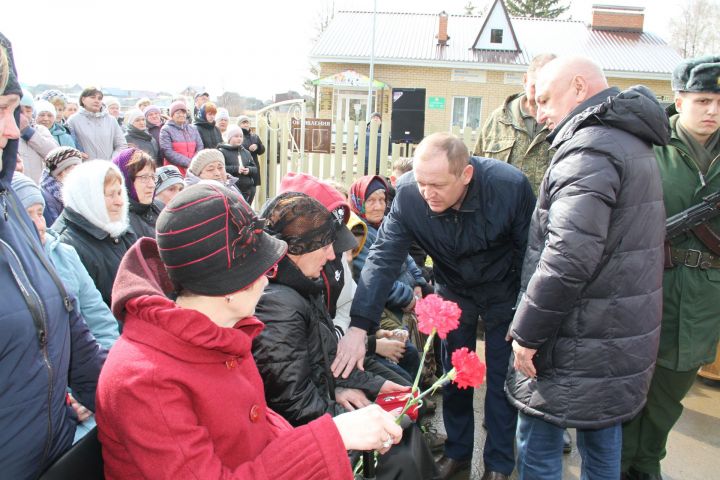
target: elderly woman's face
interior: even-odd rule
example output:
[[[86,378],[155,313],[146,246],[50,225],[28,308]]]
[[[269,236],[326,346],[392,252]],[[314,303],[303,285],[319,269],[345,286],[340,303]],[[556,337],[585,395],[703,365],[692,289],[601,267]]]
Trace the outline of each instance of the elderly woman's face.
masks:
[[[160,125],[161,121],[161,115],[160,113],[156,111],[152,111],[146,115],[147,121],[149,123],[152,125],[156,126]]]
[[[142,116],[138,116],[132,123],[132,125],[136,128],[140,130],[145,130],[146,126],[145,118]]]
[[[199,176],[201,179],[212,180],[223,182],[227,178],[224,162],[217,161],[209,164],[201,171]]]
[[[187,113],[185,110],[179,109],[174,112],[172,116],[172,120],[177,124],[180,125],[184,124],[187,118]]]
[[[216,125],[221,132],[223,132],[227,129],[229,122],[230,121],[226,118],[222,118],[216,121]]]
[[[37,123],[44,126],[49,129],[53,126],[55,120],[55,116],[50,112],[45,111],[38,113],[36,120]]]
[[[152,201],[155,188],[155,183],[157,179],[155,175],[155,170],[152,165],[147,165],[136,174],[133,180],[133,185],[135,189],[139,203],[146,205],[150,204]]]
[[[104,188],[104,194],[106,207],[109,219],[112,223],[121,220],[124,207],[123,187],[120,181],[112,182]]]
[[[384,190],[375,190],[368,198],[365,202],[365,213],[366,219],[371,223],[376,224],[380,224],[385,214],[386,206],[386,195]]]

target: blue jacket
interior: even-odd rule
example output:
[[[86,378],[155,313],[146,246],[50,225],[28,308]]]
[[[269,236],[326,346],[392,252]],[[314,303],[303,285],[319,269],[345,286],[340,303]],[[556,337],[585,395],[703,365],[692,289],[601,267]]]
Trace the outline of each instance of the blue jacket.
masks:
[[[53,137],[55,139],[59,146],[66,146],[76,148],[76,144],[68,129],[63,125],[57,122],[55,122],[49,130]]]
[[[74,247],[60,242],[58,234],[48,228],[46,232],[45,250],[56,269],[69,294],[77,298],[79,311],[85,320],[97,342],[105,348],[110,349],[119,336],[118,323],[108,307],[103,301],[102,297],[81,261]]]
[[[0,175],[0,240],[0,283],[3,287],[0,305],[0,397],[0,474],[3,478],[34,479],[72,445],[77,417],[66,403],[66,389],[69,385],[80,402],[91,410],[95,410],[95,391],[98,377],[106,352],[99,347],[79,313],[75,299],[64,302],[59,290],[37,254],[43,255],[37,232],[10,185],[16,163],[17,141],[11,140],[3,151]],[[27,303],[37,309],[41,327],[37,329]],[[23,296],[20,283],[28,294],[28,303]],[[33,251],[33,242],[38,252]]]
[[[410,256],[406,256],[405,262],[403,262],[400,273],[391,286],[385,306],[401,316],[403,315],[401,309],[408,305],[412,300],[414,287],[425,285],[427,281],[422,277],[422,273]],[[353,260],[353,278],[357,283],[368,256],[370,248],[377,238],[378,230],[372,224],[365,222],[367,226],[367,237],[362,249]]]
[[[372,246],[359,280],[351,311],[351,325],[370,331],[377,327],[386,299],[406,257],[413,239],[432,257],[436,282],[441,289],[448,289],[457,295],[471,299],[483,309],[483,318],[488,328],[510,321],[519,289],[520,272],[527,241],[529,224],[535,203],[535,197],[527,178],[515,167],[501,161],[473,156],[470,161],[474,171],[466,196],[459,210],[450,209],[439,214],[431,211],[420,194],[412,172],[401,177],[390,212],[381,225],[377,239]]]

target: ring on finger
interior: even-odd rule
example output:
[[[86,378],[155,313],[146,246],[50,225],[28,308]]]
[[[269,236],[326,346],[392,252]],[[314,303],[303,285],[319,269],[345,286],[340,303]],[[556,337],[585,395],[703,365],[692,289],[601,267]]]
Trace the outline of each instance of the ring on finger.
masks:
[[[389,448],[392,444],[392,437],[388,435],[388,436],[382,443],[382,447],[385,448]]]

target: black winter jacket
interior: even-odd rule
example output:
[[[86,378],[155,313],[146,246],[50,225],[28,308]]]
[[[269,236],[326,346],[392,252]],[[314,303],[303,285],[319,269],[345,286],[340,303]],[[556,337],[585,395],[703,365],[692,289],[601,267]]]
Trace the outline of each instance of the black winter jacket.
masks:
[[[131,228],[118,238],[111,237],[108,233],[92,224],[81,215],[67,206],[52,227],[59,235],[60,241],[73,246],[109,308],[111,304],[111,294],[114,281],[121,259],[132,244],[136,241],[137,237]]]
[[[137,129],[135,126],[130,125],[125,135],[126,143],[127,141],[129,147],[134,146],[150,155],[154,161],[156,166],[160,166],[159,159],[159,144],[151,134],[146,131]]]
[[[225,161],[225,168],[227,172],[238,179],[236,186],[247,200],[250,190],[255,187],[254,179],[258,174],[258,169],[251,154],[241,145],[234,146],[227,144],[222,144],[217,147],[223,154]],[[245,175],[239,173],[240,161],[242,161],[242,166],[249,169],[249,173]]]
[[[242,129],[244,134],[243,147],[250,152],[253,159],[255,165],[259,167],[260,164],[258,160],[258,156],[264,154],[265,148],[263,144],[258,135],[253,133],[248,129]],[[254,176],[255,186],[261,185],[261,179],[259,169],[258,169],[256,175]],[[250,145],[256,145],[257,148],[254,152],[250,150]]]
[[[494,159],[471,157],[470,161],[474,171],[467,193],[459,210],[450,209],[440,214],[432,212],[420,194],[413,172],[403,175],[398,183],[397,192],[389,214],[384,219],[361,273],[351,310],[351,326],[373,331],[378,325],[387,297],[414,240],[432,257],[437,284],[481,306],[484,320],[488,329],[501,324],[509,324],[519,289],[522,260],[527,243],[527,234],[535,199],[529,181],[516,167]]]
[[[10,140],[3,151],[0,169],[0,281],[3,290],[0,305],[0,360],[0,477],[21,480],[38,478],[41,472],[71,447],[77,424],[77,417],[66,401],[66,389],[69,385],[77,399],[90,410],[95,410],[95,393],[98,376],[106,355],[93,338],[73,298],[66,304],[39,255],[45,256],[37,232],[11,187],[11,181],[16,165],[18,140]],[[39,330],[35,324],[28,303],[34,306],[43,327]],[[4,38],[0,33],[0,42],[4,44]]]
[[[155,238],[156,231],[155,226],[161,210],[154,202],[146,205],[129,198],[129,219],[130,225],[137,238],[146,237]]]
[[[354,388],[362,390],[373,400],[386,380],[368,372],[355,369],[347,379],[333,377],[330,367],[336,353],[337,343],[332,322],[328,315],[322,280],[312,280],[305,277],[289,258],[285,257],[279,264],[277,276],[266,288],[256,308],[256,315],[265,325],[265,329],[253,342],[253,355],[263,380],[268,406],[280,414],[295,426],[305,424],[327,413],[334,416],[346,411],[334,400],[334,387]]]
[[[209,149],[215,148],[219,145],[223,143],[222,135],[218,128],[215,126],[215,122],[210,123],[204,120],[196,120],[194,123],[199,133],[203,143],[204,148]]]
[[[562,427],[603,428],[631,419],[643,406],[656,360],[662,304],[663,247],[665,217],[660,176],[651,144],[664,145],[670,140],[668,122],[653,93],[640,85],[620,93],[618,89],[608,89],[591,98],[568,115],[549,137],[556,152],[540,187],[538,203],[533,217],[523,269],[522,292],[510,332],[519,345],[538,350],[534,358],[538,379],[531,379],[510,368],[506,388],[510,401],[523,412]]]

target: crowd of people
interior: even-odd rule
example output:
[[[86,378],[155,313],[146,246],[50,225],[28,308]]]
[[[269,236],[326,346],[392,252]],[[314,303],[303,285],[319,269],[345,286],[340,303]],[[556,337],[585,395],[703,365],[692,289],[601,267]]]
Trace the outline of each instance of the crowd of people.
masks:
[[[256,211],[252,209],[264,147],[244,115],[233,126],[227,112],[198,93],[192,113],[182,99],[172,102],[167,115],[145,98],[120,119],[120,103],[93,87],[84,89],[75,107],[56,89],[34,97],[20,88],[10,42],[0,34],[0,275],[4,289],[0,359],[0,468],[8,478],[38,478],[89,432],[98,433],[106,478],[353,478],[354,452],[378,451],[377,478],[446,480],[468,470],[475,442],[473,391],[450,384],[442,388],[444,436],[419,428],[434,406],[426,401],[417,422],[403,422],[374,403],[378,395],[407,393],[417,376],[426,384],[452,368],[452,353],[461,348],[475,349],[481,323],[487,367],[484,419],[483,480],[507,480],[516,468],[521,479],[560,479],[569,428],[576,429],[584,479],[660,479],[666,441],[700,365],[714,359],[720,328],[717,297],[720,251],[696,230],[666,242],[665,218],[696,204],[720,185],[720,56],[686,60],[673,73],[674,104],[664,111],[648,87],[613,88],[592,59],[539,55],[524,76],[524,91],[511,97],[489,117],[472,155],[462,140],[446,132],[429,135],[418,145],[413,158],[395,162],[392,176],[363,175],[348,187],[301,173],[289,173],[281,182],[278,194]],[[423,297],[433,292],[461,307],[460,323],[422,363],[413,311]],[[720,224],[717,216],[702,225],[712,233]]]

